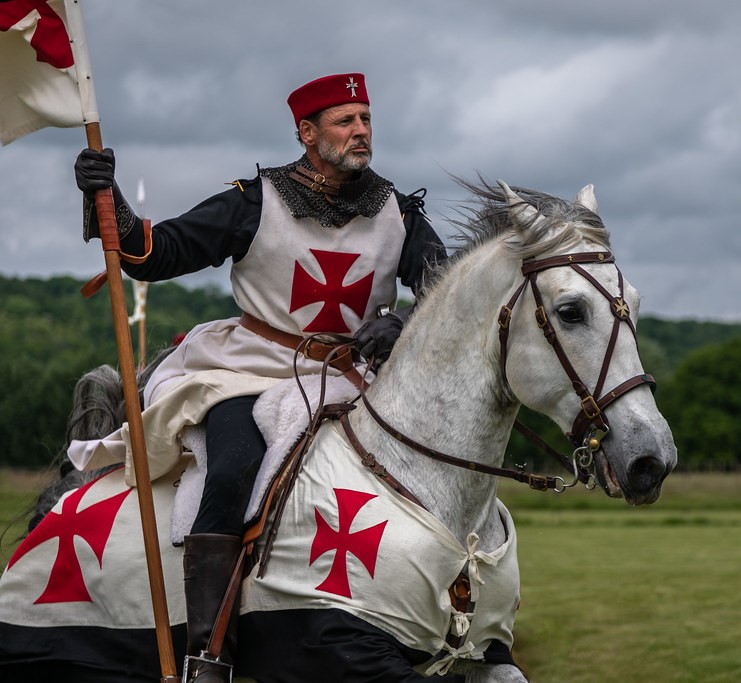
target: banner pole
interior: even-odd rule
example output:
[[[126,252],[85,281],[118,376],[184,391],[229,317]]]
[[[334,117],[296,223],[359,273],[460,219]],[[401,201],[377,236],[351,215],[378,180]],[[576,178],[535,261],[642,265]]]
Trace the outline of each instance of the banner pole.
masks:
[[[175,683],[181,681],[177,675],[156,520],[134,359],[120,259],[120,245],[112,189],[96,191],[95,201],[106,268],[126,411],[129,428],[133,463],[153,609],[162,678],[162,682]],[[103,150],[102,138],[79,0],[64,0],[68,22],[68,31],[74,56],[88,147],[99,151]]]
[[[132,456],[142,527],[162,676],[163,680],[172,681],[177,678],[177,672],[167,602],[146,447],[144,434],[123,279],[120,264],[120,245],[111,189],[97,191],[95,200],[106,267],[118,356],[131,443]],[[103,149],[99,123],[93,122],[85,125],[88,146],[99,151]]]

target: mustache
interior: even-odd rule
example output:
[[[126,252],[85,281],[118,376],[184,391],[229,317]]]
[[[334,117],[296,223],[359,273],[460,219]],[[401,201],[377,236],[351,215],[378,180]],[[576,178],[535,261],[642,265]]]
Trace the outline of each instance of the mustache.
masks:
[[[348,152],[354,151],[354,150],[363,148],[369,151],[371,150],[371,145],[369,140],[366,139],[355,142],[350,146],[347,149]]]

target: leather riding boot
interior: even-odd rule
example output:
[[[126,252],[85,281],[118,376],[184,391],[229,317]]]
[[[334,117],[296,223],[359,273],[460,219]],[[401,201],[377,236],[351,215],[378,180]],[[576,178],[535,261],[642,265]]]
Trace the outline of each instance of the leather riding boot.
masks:
[[[184,540],[184,555],[183,560],[187,623],[187,654],[198,658],[206,650],[210,636],[242,546],[241,537],[221,534],[201,533],[186,536]],[[188,674],[183,683],[228,683],[231,679],[231,665],[235,659],[237,644],[237,627],[240,599],[236,599],[231,615],[219,663],[210,663],[201,659],[186,658]]]

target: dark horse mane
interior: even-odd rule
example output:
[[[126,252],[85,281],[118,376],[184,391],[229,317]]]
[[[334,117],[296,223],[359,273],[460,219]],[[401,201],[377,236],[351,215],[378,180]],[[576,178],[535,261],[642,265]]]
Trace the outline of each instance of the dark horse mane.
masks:
[[[65,443],[59,450],[51,466],[56,471],[54,480],[39,494],[32,508],[22,515],[29,518],[28,532],[32,531],[66,491],[76,488],[99,476],[110,467],[92,472],[77,471],[67,456],[68,447],[73,440],[85,440],[103,438],[120,428],[127,418],[121,377],[118,371],[110,365],[104,364],[85,373],[76,383],[73,395],[73,407],[68,417]],[[161,350],[148,365],[137,373],[140,405],[144,388],[153,371],[174,350],[173,346]]]
[[[506,194],[499,185],[489,182],[479,173],[477,183],[452,175],[453,180],[470,194],[455,210],[457,217],[448,218],[448,222],[457,231],[449,237],[453,242],[451,258],[432,269],[425,283],[425,289],[429,290],[451,265],[474,249],[495,239],[504,238],[503,243],[516,259],[532,258],[552,249],[574,243],[586,237],[605,247],[609,248],[609,233],[598,215],[578,202],[566,200],[544,192],[522,187],[509,188],[522,200],[538,211],[525,231],[516,233]],[[571,228],[564,231],[564,226]]]

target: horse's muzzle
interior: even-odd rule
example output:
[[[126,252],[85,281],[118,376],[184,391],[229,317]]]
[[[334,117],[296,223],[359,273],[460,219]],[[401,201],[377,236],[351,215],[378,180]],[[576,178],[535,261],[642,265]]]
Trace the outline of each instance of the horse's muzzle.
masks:
[[[663,481],[673,468],[657,456],[651,455],[638,458],[631,463],[628,469],[626,481],[623,491],[627,502],[633,505],[651,504],[657,500],[660,494]]]

